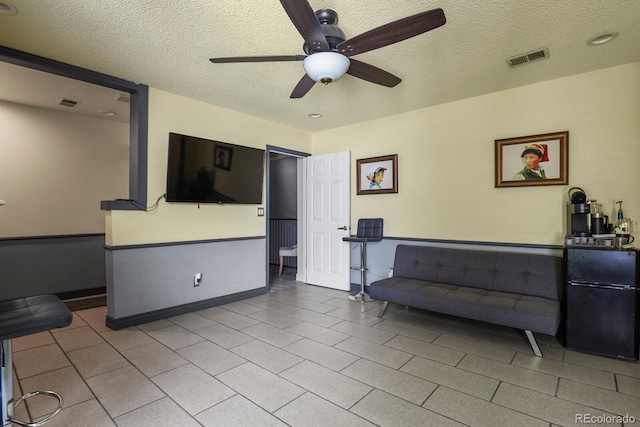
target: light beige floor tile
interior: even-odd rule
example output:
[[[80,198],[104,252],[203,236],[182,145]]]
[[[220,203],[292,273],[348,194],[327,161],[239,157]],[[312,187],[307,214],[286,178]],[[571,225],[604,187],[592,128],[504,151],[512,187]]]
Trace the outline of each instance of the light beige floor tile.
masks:
[[[254,363],[259,366],[277,374],[303,361],[303,359],[293,354],[259,340],[254,341],[238,346],[232,349],[234,353]]]
[[[123,329],[106,331],[100,334],[109,344],[119,351],[123,351],[142,345],[149,344],[156,341],[144,332],[135,327]]]
[[[210,327],[198,330],[197,333],[204,338],[220,346],[228,349],[254,340],[254,338],[241,332],[221,324],[218,324]]]
[[[549,422],[529,416],[502,406],[441,386],[429,398],[423,406],[432,411],[470,426],[479,427],[511,426],[516,427],[524,426],[531,427],[548,427]]]
[[[401,368],[402,371],[441,385],[475,396],[488,401],[490,400],[499,384],[498,380],[459,369],[437,362],[426,359],[416,356]]]
[[[575,402],[584,405],[600,409],[607,412],[622,415],[630,415],[640,421],[640,397],[623,394],[578,382],[564,379],[560,379],[557,395],[560,398]]]
[[[107,314],[107,306],[98,306],[100,307],[89,308],[91,309],[78,310],[74,312],[76,314],[82,318],[92,317],[100,315],[102,316],[106,316]]]
[[[442,334],[432,343],[450,349],[459,351],[465,353],[469,353],[506,363],[510,363],[513,359],[517,351],[495,346],[495,345],[481,341],[468,339],[447,334]]]
[[[292,316],[279,313],[268,310],[264,310],[250,315],[249,317],[259,321],[273,326],[279,328],[284,329],[288,327],[292,326],[301,322],[301,320],[297,318]]]
[[[386,427],[423,427],[427,426],[450,427],[461,427],[464,425],[442,416],[436,413],[393,396],[378,390],[374,390],[351,409],[351,412],[359,415],[363,418],[379,426]]]
[[[612,373],[603,371],[566,362],[522,353],[518,353],[512,362],[513,365],[549,374],[555,376],[589,384],[608,389],[615,390],[615,379]]]
[[[51,390],[61,395],[63,399],[65,407],[72,406],[79,403],[93,399],[93,395],[85,383],[72,366],[56,370],[22,380],[22,387],[28,392]],[[36,396],[38,397],[28,399],[27,402],[30,412],[33,417],[41,417],[49,414],[56,410],[58,405],[58,400],[50,396]]]
[[[157,385],[170,397],[187,412],[192,415],[199,413],[232,396],[236,393],[216,379],[192,364],[188,364],[151,378],[153,382]]]
[[[457,365],[464,356],[464,352],[444,347],[427,342],[403,336],[396,336],[383,345],[408,353],[443,363],[453,366]]]
[[[155,401],[165,397],[164,393],[154,384],[134,367],[130,366],[87,379],[87,383],[111,417],[117,417]]]
[[[96,399],[92,399],[75,405],[65,405],[62,411],[49,422],[45,424],[48,427],[115,427],[116,425],[108,415],[104,409]]]
[[[180,355],[206,372],[214,376],[220,373],[240,365],[246,363],[245,359],[209,341],[204,341],[176,351]]]
[[[349,292],[345,292],[342,296],[336,297],[326,301],[324,303],[335,307],[340,309],[356,311],[354,312],[358,313],[362,313],[370,311],[370,315],[377,315],[381,306],[381,302],[379,305],[375,302],[368,302],[364,303],[352,301],[348,299]]]
[[[303,338],[300,336],[273,326],[264,323],[260,323],[241,330],[245,334],[261,340],[277,347],[283,347]]]
[[[396,333],[390,332],[356,323],[345,321],[331,327],[331,329],[346,334],[376,343],[381,344],[385,343],[397,335]]]
[[[52,344],[17,352],[13,352],[13,362],[17,377],[20,379],[44,373],[53,370],[62,368],[71,365],[71,363],[57,344]]]
[[[577,417],[583,414],[600,415],[604,413],[594,408],[544,394],[506,383],[501,383],[491,402],[537,418],[559,425],[566,426],[577,424]]]
[[[373,326],[375,328],[396,334],[428,342],[432,342],[441,334],[423,327],[419,326],[410,325],[405,322],[401,322],[393,320],[386,320],[386,319]]]
[[[279,301],[270,299],[265,300],[260,302],[255,303],[256,306],[268,310],[288,315],[292,315],[301,309],[298,307],[283,303]]]
[[[461,362],[456,366],[458,368],[493,378],[513,384],[551,395],[555,395],[558,385],[558,377],[532,370],[523,368],[470,354],[467,354]]]
[[[331,370],[309,361],[305,361],[281,373],[280,376],[305,389],[343,408],[348,409],[370,392],[373,388],[359,381]]]
[[[295,317],[305,322],[311,323],[319,326],[328,328],[339,323],[344,320],[338,318],[321,313],[305,309],[301,309],[295,313],[291,314],[291,316]]]
[[[568,350],[565,350],[564,361],[575,364],[596,369],[608,371],[640,379],[640,362],[634,362],[626,360],[621,360]]]
[[[326,314],[349,322],[356,323],[367,326],[372,326],[380,322],[382,320],[377,317],[377,310],[370,310],[363,312],[358,311],[354,309],[336,308],[336,309],[326,313]]]
[[[225,310],[223,312],[222,310],[208,316],[208,317],[213,320],[230,328],[238,330],[260,323],[260,321],[251,318],[234,312]],[[255,311],[251,314],[266,310],[256,307],[257,311]]]
[[[11,339],[12,348],[13,352],[16,352],[24,350],[56,343],[49,331],[46,331],[38,333],[24,336],[17,338]]]
[[[398,369],[410,360],[414,356],[408,353],[366,340],[354,337],[351,337],[336,345],[335,348],[370,360],[392,368]]]
[[[83,319],[86,323],[89,326],[97,332],[103,332],[111,330],[106,324],[106,314],[94,313],[96,314],[84,316]]]
[[[236,395],[231,398],[199,414],[195,417],[200,423],[206,427],[232,426],[235,427],[286,427],[284,423],[263,409],[242,396]]]
[[[52,333],[54,337],[62,349],[66,352],[104,343],[105,342],[100,335],[88,326]]]
[[[170,327],[165,328],[148,332],[149,335],[166,346],[174,350],[178,349],[203,341],[202,337],[179,326],[175,325]]]
[[[258,312],[263,310],[263,309],[254,305],[241,301],[237,301],[232,303],[226,304],[220,307],[222,308],[241,315],[247,316]]]
[[[345,375],[393,395],[418,405],[422,404],[432,392],[436,389],[437,385],[431,382],[379,364],[370,361],[365,359],[361,359],[339,372]]]
[[[633,377],[629,377],[621,375],[616,375],[619,392],[640,397],[640,379]]]
[[[274,411],[285,405],[304,393],[304,390],[297,386],[272,373],[250,362],[220,374],[216,377],[226,385],[259,406],[270,412]]]
[[[373,427],[373,424],[352,413],[313,394],[306,393],[273,414],[285,421],[289,426],[312,427],[321,427],[325,426],[338,427]]]
[[[157,342],[152,343],[132,348],[121,353],[125,357],[142,372],[149,377],[157,375],[188,363],[188,361],[172,350]]]
[[[309,339],[303,338],[303,339],[285,347],[283,349],[299,356],[305,359],[312,361],[335,371],[340,371],[360,358],[354,355],[323,344],[317,342]]]
[[[200,329],[214,325],[217,322],[215,322],[208,318],[194,313],[187,313],[169,318],[172,322],[190,331],[194,331]]]
[[[321,303],[325,302],[334,298],[333,296],[327,295],[325,293],[315,292],[310,292],[307,290],[303,290],[298,287],[292,287],[283,291],[279,294],[291,296],[297,298],[316,302]]]
[[[150,332],[156,330],[163,329],[175,325],[174,323],[166,319],[163,319],[135,326],[139,329],[145,332]]]
[[[115,419],[119,427],[150,427],[167,426],[196,427],[200,425],[174,402],[168,398],[163,398],[128,413],[120,416]]]
[[[326,313],[330,311],[335,310],[336,307],[320,302],[315,301],[301,298],[291,298],[281,302],[286,302],[296,307],[320,313]]]
[[[301,336],[317,341],[326,345],[332,346],[350,337],[349,335],[344,333],[325,328],[306,322],[302,322],[286,329],[288,331]]]
[[[82,377],[87,378],[130,365],[129,363],[121,354],[116,352],[109,344],[106,343],[68,352],[67,355]]]

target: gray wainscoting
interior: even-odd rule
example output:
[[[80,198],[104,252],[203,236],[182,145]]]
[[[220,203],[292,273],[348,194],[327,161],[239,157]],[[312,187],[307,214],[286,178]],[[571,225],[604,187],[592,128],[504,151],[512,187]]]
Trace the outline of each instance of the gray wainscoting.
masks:
[[[106,256],[107,264],[107,299],[108,313],[107,324],[115,329],[177,314],[181,312],[214,305],[236,299],[266,292],[266,243],[263,237],[223,240],[123,247],[108,247]],[[194,275],[202,273],[202,280],[199,286],[194,287]]]
[[[88,235],[74,235],[0,239],[0,300],[5,300],[41,294],[53,294],[75,296],[90,294],[92,290],[100,289],[104,290],[106,283],[104,244],[105,238],[104,234],[92,234]]]

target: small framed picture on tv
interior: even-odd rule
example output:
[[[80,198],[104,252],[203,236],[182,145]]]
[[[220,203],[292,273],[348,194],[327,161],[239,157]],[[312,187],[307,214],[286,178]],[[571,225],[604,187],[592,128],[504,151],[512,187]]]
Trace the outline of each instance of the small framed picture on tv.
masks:
[[[229,171],[231,170],[231,165],[233,150],[231,147],[227,147],[216,145],[214,152],[214,167],[222,169]]]

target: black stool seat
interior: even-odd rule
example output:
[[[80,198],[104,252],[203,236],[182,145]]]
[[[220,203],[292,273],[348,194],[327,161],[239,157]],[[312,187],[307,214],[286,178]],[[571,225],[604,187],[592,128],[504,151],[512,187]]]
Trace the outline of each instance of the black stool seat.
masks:
[[[359,242],[357,243],[363,242],[365,243],[370,242],[374,242],[382,240],[382,238],[380,237],[357,237],[354,236],[350,237],[343,237],[342,240],[348,242]]]
[[[68,326],[72,321],[72,313],[60,299],[54,295],[40,295],[0,302],[0,340],[16,338],[57,328]]]

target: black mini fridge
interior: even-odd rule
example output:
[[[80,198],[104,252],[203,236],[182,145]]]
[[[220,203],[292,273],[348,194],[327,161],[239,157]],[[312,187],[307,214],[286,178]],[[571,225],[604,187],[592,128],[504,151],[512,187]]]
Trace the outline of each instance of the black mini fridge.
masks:
[[[639,350],[640,289],[638,285],[638,249],[614,249],[591,247],[565,249],[566,301],[565,346],[570,349],[619,359],[638,360]]]

